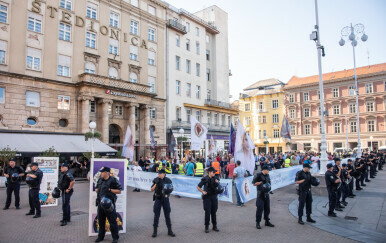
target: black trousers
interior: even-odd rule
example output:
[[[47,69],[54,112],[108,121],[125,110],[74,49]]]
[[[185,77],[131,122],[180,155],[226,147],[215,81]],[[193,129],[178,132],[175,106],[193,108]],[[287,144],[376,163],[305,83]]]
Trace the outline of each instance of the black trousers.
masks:
[[[336,192],[333,192],[330,187],[327,187],[328,192],[329,204],[329,208],[328,212],[331,213],[333,213],[334,212],[337,200],[336,196]]]
[[[345,201],[349,194],[349,185],[345,183],[342,183],[341,188],[342,188],[341,192],[342,190],[342,201]]]
[[[337,201],[337,205],[340,205],[340,201],[342,196],[343,182],[342,184],[337,190],[336,195]]]
[[[364,171],[361,173],[361,179],[360,177],[361,185],[362,187],[364,185],[364,181],[366,176],[366,173],[368,172]]]
[[[213,225],[217,225],[216,213],[218,208],[218,202],[217,195],[207,195],[203,201],[203,206],[205,213],[205,226],[209,226],[210,219],[211,217],[212,223]]]
[[[256,208],[257,206],[256,215],[256,222],[260,223],[262,218],[263,210],[264,212],[264,220],[269,220],[270,208],[270,201],[268,193],[267,194],[266,192],[264,197],[258,195],[256,201]]]
[[[359,175],[355,180],[356,188],[357,191],[360,187],[360,184],[362,176],[363,175]]]
[[[106,221],[106,217],[110,225],[110,230],[113,240],[118,240],[119,238],[119,230],[117,222],[117,214],[115,209],[111,212],[110,213],[106,212],[102,209],[100,205],[99,205],[97,210],[99,226],[98,238],[103,239],[104,239],[106,231],[105,227]]]
[[[171,221],[170,217],[171,209],[170,205],[169,198],[164,198],[160,199],[155,199],[153,209],[154,215],[154,219],[153,226],[158,228],[160,215],[161,211],[161,208],[163,208],[166,224],[168,228],[171,228]]]
[[[307,217],[311,215],[312,211],[312,203],[313,199],[312,198],[312,194],[310,190],[306,191],[300,191],[300,194],[298,199],[299,201],[298,214],[299,218],[303,216],[304,206],[306,206],[306,213]]]
[[[35,213],[37,215],[41,215],[41,207],[39,199],[39,193],[40,189],[36,188],[30,188],[29,191],[29,199],[30,211],[31,213]]]
[[[73,193],[72,189],[69,193],[65,193],[65,191],[63,191],[62,196],[62,206],[63,216],[63,220],[68,221],[70,221],[71,217],[70,203],[71,197]]]
[[[351,195],[353,195],[353,189],[354,183],[354,179],[352,176],[352,179],[350,183],[348,185],[348,193],[349,197]]]
[[[374,164],[370,166],[370,177],[373,177],[375,174],[375,162]]]
[[[7,208],[11,205],[12,197],[12,192],[14,192],[15,198],[15,206],[18,207],[20,206],[20,183],[18,182],[14,183],[8,183],[7,188],[7,196],[5,208],[6,206]]]

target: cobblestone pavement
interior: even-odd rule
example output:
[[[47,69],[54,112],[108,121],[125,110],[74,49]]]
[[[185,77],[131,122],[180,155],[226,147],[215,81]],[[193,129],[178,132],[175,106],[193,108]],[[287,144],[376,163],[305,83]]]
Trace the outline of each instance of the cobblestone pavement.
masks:
[[[255,200],[246,203],[244,207],[238,208],[233,204],[225,202],[219,202],[218,219],[218,225],[220,232],[211,232],[207,234],[204,231],[204,213],[201,199],[196,199],[171,197],[173,231],[178,235],[174,238],[167,236],[167,230],[162,212],[160,220],[159,235],[156,239],[151,238],[153,217],[152,206],[152,193],[146,191],[134,192],[129,188],[127,196],[127,234],[120,234],[120,242],[230,242],[310,242],[354,242],[353,240],[329,233],[309,225],[302,226],[297,223],[297,219],[289,212],[288,205],[296,198],[295,187],[292,185],[275,191],[271,198],[271,220],[275,227],[270,229],[264,226],[261,230],[255,229]],[[5,211],[0,209],[0,242],[60,242],[93,242],[97,237],[88,237],[88,182],[76,182],[75,191],[71,200],[72,222],[66,227],[60,227],[61,211],[61,206],[42,208],[42,218],[34,219],[30,216],[25,216],[29,209],[28,202],[28,187],[22,186],[21,192],[21,210],[16,210],[12,204],[10,209]],[[3,187],[0,191],[0,204],[2,208],[5,203],[5,191]],[[106,236],[105,242],[111,242],[111,236]]]

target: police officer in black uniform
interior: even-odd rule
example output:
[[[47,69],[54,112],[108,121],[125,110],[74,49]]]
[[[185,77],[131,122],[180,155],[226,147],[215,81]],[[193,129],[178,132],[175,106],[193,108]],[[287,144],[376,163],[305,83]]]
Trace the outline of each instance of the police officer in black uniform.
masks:
[[[20,178],[25,175],[24,174],[24,170],[20,167],[15,165],[15,162],[12,158],[9,162],[9,167],[5,168],[4,175],[7,179],[7,197],[5,207],[2,209],[5,210],[9,209],[11,203],[12,197],[12,192],[14,192],[15,198],[15,205],[16,209],[20,209]]]
[[[27,174],[26,181],[26,182],[29,186],[29,199],[30,211],[25,215],[34,215],[33,219],[34,218],[38,218],[41,217],[41,207],[40,203],[39,198],[40,185],[43,177],[43,173],[38,167],[38,163],[33,162],[35,163],[31,163],[31,171]]]
[[[172,226],[170,217],[171,209],[169,199],[170,193],[172,189],[168,191],[165,189],[166,185],[172,185],[172,181],[166,177],[166,172],[163,168],[158,171],[158,177],[154,179],[151,187],[151,191],[154,192],[153,198],[154,204],[153,208],[154,214],[154,221],[153,223],[154,231],[152,235],[153,238],[157,236],[157,231],[161,210],[162,207],[163,209],[169,236],[176,237],[172,230]]]
[[[348,197],[351,198],[355,197],[356,196],[353,192],[354,184],[354,167],[351,159],[348,159],[347,162],[347,171],[350,176],[351,179],[349,180],[348,189]]]
[[[312,208],[312,198],[311,187],[312,177],[310,171],[311,167],[310,164],[303,164],[303,169],[297,172],[296,176],[295,181],[299,186],[299,197],[298,218],[299,216],[298,223],[302,225],[305,223],[302,220],[303,213],[305,205],[306,207],[307,222],[315,223],[316,221],[311,218]]]
[[[360,183],[361,187],[366,187],[366,184],[364,182],[366,177],[367,171],[367,165],[365,157],[362,157],[360,160],[360,164],[362,165],[361,168],[361,176],[360,180],[361,184]]]
[[[113,243],[117,243],[119,238],[119,231],[117,221],[116,222],[117,216],[116,209],[115,205],[117,198],[116,194],[120,194],[122,189],[120,182],[114,177],[110,176],[111,169],[108,167],[103,167],[100,171],[100,178],[99,178],[96,186],[97,198],[96,202],[98,207],[97,211],[98,217],[99,228],[98,237],[94,242],[99,242],[104,240],[105,235],[105,231],[106,217],[108,220],[110,225],[110,229],[113,240]],[[106,199],[111,201],[113,208],[111,211],[104,210],[101,204],[101,200]]]
[[[68,164],[64,163],[61,166],[61,173],[59,179],[58,186],[62,193],[62,203],[63,219],[59,222],[61,222],[61,226],[64,226],[68,224],[66,223],[71,221],[70,215],[71,217],[70,203],[71,197],[73,193],[73,188],[75,181],[73,176],[71,172],[68,170],[69,168]]]
[[[336,217],[336,213],[334,212],[337,201],[337,197],[336,194],[338,186],[341,181],[333,171],[333,165],[331,164],[327,164],[327,170],[325,174],[325,179],[328,193],[329,203],[329,207],[328,216],[332,217]]]
[[[347,206],[346,198],[348,197],[349,193],[349,186],[350,176],[347,170],[347,164],[342,164],[341,174],[342,186],[341,184],[342,190],[342,201],[341,203],[345,206]]]
[[[362,189],[360,185],[361,180],[362,176],[362,167],[361,160],[360,158],[356,158],[354,165],[354,169],[353,176],[355,177],[355,181],[356,189],[357,191]]]
[[[269,174],[269,170],[268,166],[264,165],[261,167],[262,172],[256,174],[253,179],[253,185],[258,187],[257,188],[257,192],[256,207],[257,207],[256,214],[256,227],[257,229],[261,229],[261,228],[260,224],[263,212],[264,210],[264,214],[265,226],[274,227],[274,225],[269,221],[270,207],[270,203],[269,194],[271,181],[270,180]],[[265,188],[268,188],[269,185],[269,190]]]
[[[208,175],[202,178],[200,182],[197,187],[197,188],[202,194],[203,203],[203,207],[205,212],[205,232],[209,234],[209,226],[210,218],[212,219],[213,229],[214,231],[218,232],[219,230],[217,227],[217,221],[216,214],[218,207],[218,201],[216,189],[219,185],[219,180],[220,180],[215,174],[216,170],[212,167],[209,167],[207,171],[208,171]],[[204,189],[201,188],[204,186]]]
[[[342,190],[343,187],[341,186],[337,188],[336,195],[337,201],[336,206],[336,210],[339,211],[344,211],[341,209],[345,208],[345,205],[341,204]],[[340,158],[335,158],[335,164],[333,170],[333,171],[336,175],[338,178],[342,178],[342,171],[341,162]],[[340,181],[343,183],[343,180]]]

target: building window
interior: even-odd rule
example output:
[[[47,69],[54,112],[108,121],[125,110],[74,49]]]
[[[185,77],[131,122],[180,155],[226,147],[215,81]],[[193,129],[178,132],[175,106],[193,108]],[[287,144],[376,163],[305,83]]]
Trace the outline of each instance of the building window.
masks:
[[[149,28],[148,31],[148,40],[151,41],[155,42],[155,29],[151,28]]]
[[[88,17],[95,20],[97,19],[97,7],[98,9],[97,5],[93,4],[88,2],[87,5],[87,17]]]
[[[246,103],[245,106],[245,111],[250,111],[250,103]]]
[[[41,16],[37,17],[28,17],[28,30],[36,32],[41,33],[41,29],[42,25]]]
[[[138,35],[138,22],[133,20],[131,20],[130,26],[130,30],[131,34]]]
[[[150,118],[152,119],[156,119],[156,109],[154,108],[150,109],[149,110],[150,114]]]
[[[136,61],[138,61],[138,47],[133,45],[130,45],[130,59]]]
[[[119,43],[118,40],[117,40],[110,38],[109,41],[109,54],[118,55],[118,47]]]
[[[263,102],[259,102],[259,110],[260,112],[264,110],[264,106]]]
[[[207,68],[206,71],[206,79],[207,81],[211,81],[210,69]]]
[[[60,7],[63,8],[67,9],[68,10],[72,10],[72,0],[60,0]]]
[[[187,120],[189,123],[190,121],[191,111],[192,110],[188,109],[186,110]]]
[[[6,62],[6,58],[7,46],[7,42],[3,41],[0,40],[0,64],[5,64]]]
[[[199,36],[200,34],[199,28],[197,26],[196,28],[196,36]]]
[[[290,111],[290,117],[291,119],[295,118],[295,111],[296,110],[292,109]]]
[[[67,127],[68,125],[68,120],[66,119],[60,119],[59,122],[59,126],[62,127]]]
[[[137,83],[137,74],[132,72],[131,74],[130,72],[129,81],[133,83]]]
[[[273,114],[272,118],[272,122],[275,123],[279,123],[279,114]]]
[[[135,117],[138,118],[139,116],[139,108],[137,107],[135,107]],[[109,114],[111,114],[110,112]],[[136,128],[136,130],[137,130],[137,129]]]
[[[41,61],[41,50],[31,48],[27,48],[26,68],[27,69],[36,71],[40,71]]]
[[[310,108],[304,108],[304,117],[310,117]]]
[[[350,96],[355,95],[355,86],[349,86],[349,94]]]
[[[196,117],[197,121],[200,121],[201,116],[201,112],[199,110],[197,111],[196,112]]]
[[[180,36],[178,35],[176,35],[176,46],[179,47],[180,47]]]
[[[1,88],[0,86],[0,103],[5,103],[5,95],[4,88]]]
[[[123,107],[120,105],[116,105],[115,108],[115,115],[122,116],[123,114]]]
[[[339,97],[339,89],[337,88],[333,88],[333,92],[331,93],[333,93],[333,97],[335,98]]]
[[[228,116],[228,127],[230,127],[231,121],[231,116]]]
[[[318,98],[320,101],[321,98],[320,91],[318,89],[317,93],[318,91]]]
[[[181,82],[177,80],[176,81],[176,94],[180,95],[181,91]]]
[[[272,108],[274,109],[278,108],[279,101],[277,100],[272,100]]]
[[[196,63],[196,76],[200,76],[200,64],[198,63]]]
[[[95,33],[87,32],[86,33],[86,47],[92,48],[95,49],[96,47],[96,35]]]
[[[307,135],[311,134],[311,125],[307,124],[306,126],[305,124],[305,134]]]
[[[373,93],[373,84],[371,83],[367,83],[365,86],[366,94]]]
[[[110,26],[117,28],[119,28],[119,14],[112,11],[110,11]]]
[[[150,6],[148,6],[148,12],[153,15],[155,15],[156,9],[154,7]]]
[[[186,22],[186,31],[189,32],[190,32],[190,23],[188,22]]]
[[[96,102],[94,101],[90,101],[89,105],[90,103],[90,113],[95,113],[96,111]],[[111,105],[109,106],[110,110],[110,113],[108,114],[111,114]]]
[[[186,90],[186,95],[187,97],[191,97],[191,84],[189,83],[187,83]]]
[[[291,136],[297,135],[296,134],[296,127],[295,126],[291,126],[290,132]]]
[[[40,107],[40,93],[36,92],[28,91],[26,91],[26,106],[36,107]]]
[[[196,54],[199,55],[200,53],[200,46],[199,42],[196,42]]]
[[[309,101],[309,93],[308,92],[304,92],[303,95],[303,101]]]
[[[322,107],[318,106],[318,115],[321,116],[321,108]]]
[[[176,107],[176,119],[179,121],[181,121],[181,107]]]
[[[191,65],[190,67],[191,61],[190,60],[186,60],[186,73],[190,73],[191,71]]]
[[[211,90],[208,89],[207,92],[207,100],[210,101],[211,99]]]
[[[333,108],[333,114],[335,115],[339,115],[340,113],[340,105],[334,105]]]
[[[180,70],[180,57],[178,56],[176,56],[176,70]]]
[[[197,85],[196,88],[196,98],[199,99],[200,99],[200,86]]]
[[[188,39],[186,39],[186,50],[189,51],[190,51],[190,40]]]
[[[59,29],[59,39],[61,40],[68,41],[68,43],[71,39],[71,26],[67,24],[61,23],[60,22]]]
[[[370,132],[375,132],[375,121],[373,120],[369,121],[367,123],[367,131]]]
[[[110,67],[109,70],[109,78],[116,79],[118,78],[118,72],[116,68]]]
[[[150,91],[151,93],[155,93],[155,84],[156,82],[155,77],[153,77],[149,76],[148,79],[148,84],[150,87]]]
[[[356,133],[357,131],[357,122],[355,121],[351,121],[350,124],[350,129],[352,133]]]
[[[374,103],[372,102],[366,102],[366,111],[369,112],[374,112]]]
[[[280,136],[279,129],[274,129],[273,132],[273,137],[275,138],[279,138]]]
[[[334,122],[334,133],[338,134],[341,133],[341,123],[336,122],[335,124]]]
[[[60,55],[58,57],[58,65],[57,74],[58,76],[62,76],[69,77],[70,75],[71,57]]]
[[[27,118],[27,124],[31,126],[33,126],[37,124],[37,119],[34,117],[31,117]]]
[[[263,130],[263,137],[264,139],[267,135],[267,134],[266,130]]]
[[[131,4],[136,7],[138,7],[138,0],[131,0]]]
[[[156,53],[153,51],[148,51],[148,64],[154,66],[155,66]]]
[[[214,114],[215,126],[218,126],[219,124],[219,115],[216,113]]]
[[[263,116],[262,119],[262,123],[264,123],[265,125],[266,121],[266,116]]]
[[[211,123],[211,113],[209,112],[207,112],[207,122],[209,126]]]
[[[95,65],[91,62],[87,62],[85,65],[85,73],[95,74]]]
[[[7,23],[7,16],[8,6],[3,4],[0,4],[0,22],[5,23]]]
[[[289,103],[294,103],[295,102],[294,95],[295,94],[289,94]]]
[[[223,115],[225,114],[221,115],[222,126],[225,126],[225,115]]]
[[[251,117],[245,117],[245,123],[247,126],[251,125]]]

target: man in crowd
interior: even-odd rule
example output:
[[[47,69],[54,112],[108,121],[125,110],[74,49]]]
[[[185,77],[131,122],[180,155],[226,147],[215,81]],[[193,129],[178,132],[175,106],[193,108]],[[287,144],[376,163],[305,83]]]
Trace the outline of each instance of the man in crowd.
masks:
[[[140,167],[138,162],[135,162],[133,167],[131,169],[134,173],[140,171],[142,171],[142,167]],[[133,192],[140,192],[140,188],[134,188]]]
[[[226,170],[228,173],[228,178],[233,178],[234,171],[235,167],[234,158],[232,158],[231,157],[230,162],[227,166]]]
[[[188,176],[194,176],[195,172],[196,166],[192,161],[192,157],[190,157],[188,162],[186,164],[184,168],[185,174]]]
[[[202,160],[197,160],[196,165],[195,163],[196,167],[196,168],[194,172],[194,176],[197,177],[202,177],[204,174],[204,164],[200,161]]]
[[[75,181],[75,180],[71,172],[68,170],[69,168],[68,164],[64,163],[61,166],[61,171],[58,183],[58,186],[62,193],[62,205],[63,217],[61,221],[61,226],[63,226],[67,225],[67,222],[71,222],[71,214],[70,203],[71,197],[73,193],[73,188]]]
[[[220,164],[217,159],[218,158],[214,158],[214,159],[211,166],[216,170],[215,175],[216,173],[216,176],[220,178],[221,171]]]
[[[6,210],[10,208],[12,197],[12,192],[14,192],[15,198],[15,205],[16,209],[20,209],[20,178],[24,175],[24,171],[20,166],[16,166],[15,163],[14,159],[9,160],[9,165],[6,169],[5,167],[4,175],[7,179],[7,188],[6,193],[7,191],[7,197],[5,206],[2,210]]]
[[[263,210],[264,214],[265,226],[274,227],[274,225],[269,221],[270,207],[269,190],[270,192],[271,187],[270,183],[271,183],[269,175],[269,170],[268,166],[264,165],[263,167],[262,165],[262,172],[259,173],[255,175],[252,184],[257,187],[257,191],[256,208],[257,206],[256,215],[256,227],[257,229],[261,229],[260,223],[262,218]]]
[[[236,179],[247,177],[248,175],[245,169],[241,166],[241,162],[239,161],[237,161],[236,164],[236,168],[234,169],[233,178],[234,180],[238,180]],[[237,206],[239,207],[244,206],[244,203],[241,202],[240,192],[238,191],[237,186],[235,186],[236,190],[237,202]]]
[[[38,163],[34,162],[35,163],[31,163],[31,170],[27,175],[26,181],[29,186],[29,199],[30,211],[25,215],[34,215],[33,219],[34,218],[40,218],[41,216],[41,207],[40,203],[39,198],[40,185],[43,177],[43,173],[38,167]]]

